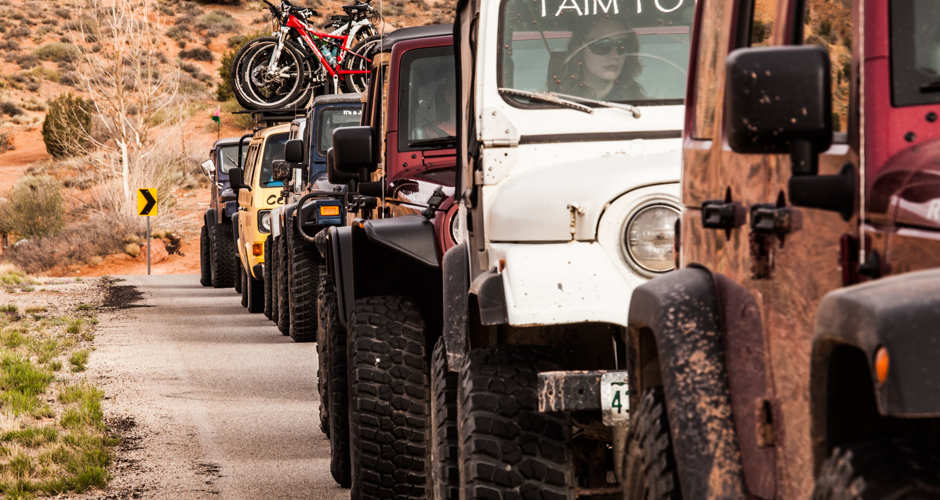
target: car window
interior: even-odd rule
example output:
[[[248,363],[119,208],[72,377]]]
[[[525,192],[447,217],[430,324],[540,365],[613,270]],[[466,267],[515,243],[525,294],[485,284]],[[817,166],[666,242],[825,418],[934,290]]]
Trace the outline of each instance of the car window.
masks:
[[[245,167],[246,169],[243,175],[244,182],[249,185],[252,181],[254,172],[255,171],[258,145],[256,143],[249,145],[248,153],[246,157]]]
[[[848,128],[849,107],[852,61],[853,18],[850,4],[846,2],[834,2],[830,0],[806,0],[802,25],[803,45],[816,45],[826,48],[830,57],[832,93],[833,131],[838,142],[845,142],[845,134]]]
[[[340,127],[353,126],[359,125],[362,113],[360,109],[348,107],[328,107],[320,110],[320,116],[317,146],[318,151],[324,155],[328,149],[332,146],[332,136],[333,130]]]
[[[940,103],[940,3],[936,0],[892,0],[891,5],[891,51],[892,101],[895,106],[905,106]]]
[[[219,148],[219,158],[221,165],[220,172],[226,174],[233,168],[240,165],[237,158],[239,149],[238,145],[233,145],[231,146],[224,146]],[[244,147],[242,153],[244,157]]]
[[[399,83],[400,99],[399,131],[407,131],[403,134],[405,141],[399,145],[401,150],[425,148],[441,148],[442,144],[434,140],[454,140],[456,133],[456,84],[454,55],[452,46],[411,50],[403,57]]]
[[[259,186],[264,187],[280,187],[284,184],[280,181],[274,180],[273,175],[273,169],[272,165],[274,160],[284,160],[286,143],[289,138],[289,133],[270,134],[265,142],[264,150],[260,168]]]

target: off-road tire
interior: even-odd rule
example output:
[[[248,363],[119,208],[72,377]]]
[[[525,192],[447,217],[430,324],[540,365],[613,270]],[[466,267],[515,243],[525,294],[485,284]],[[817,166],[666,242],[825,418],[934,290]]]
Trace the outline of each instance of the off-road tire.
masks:
[[[277,312],[276,321],[279,331],[286,336],[290,334],[289,300],[288,293],[288,283],[289,277],[288,273],[290,262],[290,255],[288,249],[288,236],[286,232],[282,232],[277,240],[278,250],[278,259],[276,271],[278,274],[276,280],[277,284],[274,297],[277,301]]]
[[[350,487],[350,461],[348,407],[347,336],[346,330],[339,322],[339,318],[334,283],[325,266],[321,266],[321,297],[318,303],[319,314],[320,338],[324,342],[326,378],[327,403],[329,423],[330,451],[330,464],[331,474],[336,482],[344,488]]]
[[[430,411],[431,424],[430,433],[431,482],[429,486],[428,497],[437,500],[457,500],[459,496],[458,453],[457,446],[458,435],[457,422],[457,374],[448,370],[442,337],[438,339],[433,348],[430,369],[430,384],[431,388]]]
[[[246,283],[248,285],[247,298],[248,303],[247,307],[249,313],[259,313],[263,312],[264,302],[264,290],[263,279],[257,279],[251,276],[251,274],[246,271],[247,278]]]
[[[328,439],[330,435],[328,382],[329,378],[328,341],[328,335],[325,331],[325,319],[328,313],[323,310],[326,305],[328,290],[328,281],[327,268],[323,263],[317,266],[317,314],[318,318],[317,331],[317,388],[319,400],[319,417],[321,430]]]
[[[291,249],[289,293],[290,336],[296,342],[302,342],[317,341],[317,317],[316,300],[318,276],[318,253],[316,248],[301,241],[295,231],[291,231],[292,236]]]
[[[268,235],[265,240],[264,247],[263,283],[264,298],[263,305],[263,315],[269,319],[272,319],[272,304],[273,300],[272,285],[272,267],[275,265],[272,254],[272,247],[273,240],[272,236]]]
[[[539,413],[537,409],[537,372],[558,369],[548,350],[534,347],[514,346],[501,346],[472,350],[461,374],[458,392],[458,446],[461,489],[467,498],[507,498],[574,499],[575,476],[572,455],[569,450],[570,425],[566,414]]]
[[[224,225],[212,222],[208,226],[208,237],[211,254],[209,261],[212,286],[216,288],[226,288],[234,285],[237,277],[235,270],[238,262],[237,258],[232,258],[233,254],[237,256],[232,236]]]
[[[940,498],[940,460],[934,450],[913,446],[910,441],[900,440],[887,439],[855,445],[844,449],[836,448],[828,459],[823,462],[811,499],[818,500],[919,499]]]
[[[240,268],[240,280],[241,306],[248,308],[248,289],[246,271],[242,268]]]
[[[270,275],[271,277],[271,316],[270,318],[276,325],[278,316],[278,302],[277,298],[278,276],[279,261],[280,257],[278,251],[279,247],[277,238],[272,238]]]
[[[205,224],[202,225],[200,235],[200,284],[203,286],[211,286],[212,284],[210,266],[211,251],[209,242],[208,229]]]
[[[662,387],[655,387],[645,390],[635,411],[631,417],[631,428],[628,435],[624,468],[624,500],[647,500],[682,499]]]
[[[429,462],[427,444],[430,423],[428,358],[423,319],[417,306],[411,299],[397,296],[380,296],[357,299],[348,329],[349,387],[349,415],[352,499],[425,499]]]
[[[231,237],[232,245],[232,261],[231,259],[234,281],[233,285],[236,293],[241,293],[242,289],[241,285],[242,281],[241,276],[242,269],[239,251],[237,247],[238,243],[238,214],[236,213],[232,218],[231,224],[232,226]]]

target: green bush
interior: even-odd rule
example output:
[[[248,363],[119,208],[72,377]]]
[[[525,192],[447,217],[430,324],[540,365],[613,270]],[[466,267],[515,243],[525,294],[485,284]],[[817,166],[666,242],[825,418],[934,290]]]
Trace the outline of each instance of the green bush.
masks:
[[[28,238],[42,237],[56,234],[64,227],[65,210],[63,204],[63,198],[59,181],[49,176],[26,176],[17,181],[4,202],[0,203],[0,231],[11,232],[17,235]]]
[[[69,43],[57,42],[51,42],[43,45],[36,49],[34,53],[39,59],[61,63],[62,62],[75,62],[81,55],[80,51],[76,46]]]
[[[15,149],[12,136],[6,132],[0,132],[0,154],[5,152],[10,151]]]
[[[199,61],[213,61],[213,56],[211,51],[207,49],[198,47],[192,49],[180,51],[178,56],[182,59],[189,59]]]
[[[63,94],[50,102],[42,128],[43,139],[47,150],[53,157],[60,158],[76,154],[87,145],[87,137],[91,121],[92,104],[87,100],[67,94]]]

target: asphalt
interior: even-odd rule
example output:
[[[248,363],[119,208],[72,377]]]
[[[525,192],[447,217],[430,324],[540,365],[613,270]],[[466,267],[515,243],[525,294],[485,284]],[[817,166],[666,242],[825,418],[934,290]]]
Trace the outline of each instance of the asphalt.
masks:
[[[114,427],[124,429],[108,496],[158,498],[287,498],[348,499],[348,491],[337,487],[329,473],[329,443],[319,429],[318,402],[315,381],[317,363],[315,343],[296,344],[282,334],[261,314],[249,314],[233,290],[201,287],[196,275],[124,276],[116,286],[135,287],[143,296],[125,308],[103,315],[90,368],[106,395],[105,412]]]

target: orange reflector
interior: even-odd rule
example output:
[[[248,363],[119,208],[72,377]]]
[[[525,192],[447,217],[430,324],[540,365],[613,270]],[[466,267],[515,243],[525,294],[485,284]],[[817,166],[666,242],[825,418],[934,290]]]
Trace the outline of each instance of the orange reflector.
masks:
[[[321,216],[339,216],[339,206],[332,205],[332,206],[319,206],[319,212]]]
[[[252,254],[255,256],[262,256],[264,252],[263,251],[263,243],[254,243],[252,246]]]
[[[874,363],[876,377],[879,384],[884,383],[888,375],[890,366],[890,358],[886,347],[882,346],[876,351]]]
[[[506,261],[503,257],[503,259],[499,259],[498,264],[498,268],[499,272],[501,272],[505,269],[506,265]]]

